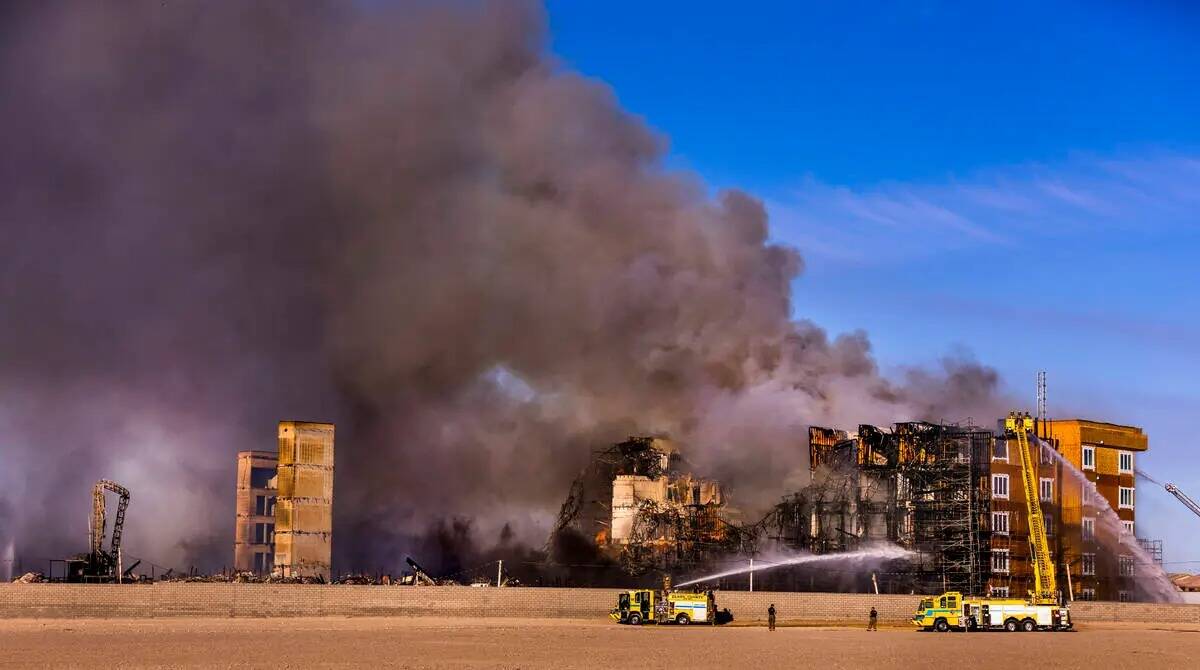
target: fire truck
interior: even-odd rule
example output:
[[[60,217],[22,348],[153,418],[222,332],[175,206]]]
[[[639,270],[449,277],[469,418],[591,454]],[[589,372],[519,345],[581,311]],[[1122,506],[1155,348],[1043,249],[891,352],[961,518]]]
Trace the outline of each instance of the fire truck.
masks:
[[[1021,463],[1022,480],[1029,523],[1029,536],[1035,589],[1024,599],[969,597],[955,591],[922,600],[912,620],[913,625],[923,629],[944,632],[951,630],[1003,630],[1007,631],[1070,630],[1073,626],[1068,607],[1061,604],[1039,501],[1037,485],[1036,460],[1030,438],[1035,429],[1034,420],[1029,414],[1010,413],[1005,422],[1005,436],[1016,444]]]
[[[610,611],[610,616],[615,622],[632,625],[640,625],[644,623],[664,624],[669,623],[684,625],[699,623],[715,624],[717,615],[714,592],[710,590],[701,592],[675,591],[671,589],[669,578],[664,578],[664,588],[660,591],[646,589],[626,591],[618,594],[617,606]]]
[[[936,598],[926,598],[922,600],[913,619],[913,624],[923,629],[944,632],[952,630],[984,631],[988,630],[1023,631],[1050,630],[1055,631],[1071,630],[1072,626],[1069,609],[1057,604],[1038,604],[1026,599],[978,598],[965,597],[959,592],[948,592]]]

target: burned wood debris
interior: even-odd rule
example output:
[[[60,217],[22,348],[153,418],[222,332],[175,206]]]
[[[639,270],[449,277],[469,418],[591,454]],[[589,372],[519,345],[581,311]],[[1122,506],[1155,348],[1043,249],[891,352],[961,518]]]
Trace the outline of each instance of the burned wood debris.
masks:
[[[686,463],[675,443],[664,437],[637,436],[595,452],[592,461],[574,481],[545,548],[552,561],[567,563],[572,559],[562,549],[564,536],[578,535],[593,543],[596,549],[630,575],[640,575],[656,570],[672,570],[705,563],[724,555],[752,550],[753,535],[736,522],[736,513],[728,506],[721,483],[689,474]]]

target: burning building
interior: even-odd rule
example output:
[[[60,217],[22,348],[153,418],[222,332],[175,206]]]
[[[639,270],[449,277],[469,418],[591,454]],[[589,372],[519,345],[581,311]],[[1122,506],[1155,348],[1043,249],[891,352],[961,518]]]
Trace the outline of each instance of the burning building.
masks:
[[[914,552],[915,558],[880,581],[880,590],[936,592],[950,589],[978,595],[1022,597],[1034,587],[1026,502],[1018,459],[1000,430],[909,422],[887,429],[861,424],[856,433],[812,426],[809,432],[811,484],[784,498],[760,524],[766,537],[795,549],[821,553],[849,551],[877,542],[894,543]],[[1048,446],[1037,457],[1037,492],[1058,581],[1067,599],[1161,600],[1152,572],[1160,572],[1161,543],[1134,537],[1135,456],[1147,450],[1147,438],[1140,428],[1074,419],[1037,422],[1038,431]]]
[[[601,552],[616,560],[629,573],[641,574],[653,569],[669,569],[698,564],[742,547],[749,536],[733,520],[737,513],[728,506],[720,483],[691,474],[676,444],[664,437],[633,437],[597,452],[589,465],[574,482],[550,538],[550,550],[557,537],[574,530],[592,541]]]
[[[891,430],[862,424],[856,433],[817,427],[810,428],[809,438],[811,484],[783,499],[759,524],[765,537],[791,549],[819,553],[851,551],[876,543],[892,543],[913,551],[915,555],[902,572],[890,575],[879,585],[882,590],[897,591],[953,589],[977,594],[986,584],[989,563],[987,476],[992,434],[981,428],[913,422],[896,424]]]
[[[720,483],[691,474],[677,445],[662,437],[635,437],[596,452],[591,463],[574,482],[550,540],[562,534],[574,531],[632,576],[658,570],[672,572],[719,563],[736,564],[769,548],[816,554],[871,551],[875,544],[906,549],[902,557],[883,559],[869,571],[831,567],[775,570],[758,576],[764,588],[780,590],[871,590],[897,593],[958,591],[973,595],[1023,597],[1034,588],[1028,510],[1040,507],[1057,584],[1066,599],[1172,600],[1161,566],[1161,544],[1134,536],[1135,458],[1149,447],[1146,435],[1137,427],[1074,419],[1033,422],[1041,441],[1033,441],[1037,506],[1028,505],[1020,462],[1002,420],[997,429],[908,421],[885,427],[864,424],[851,431],[813,426],[808,431],[809,482],[781,499],[758,522],[741,523]]]

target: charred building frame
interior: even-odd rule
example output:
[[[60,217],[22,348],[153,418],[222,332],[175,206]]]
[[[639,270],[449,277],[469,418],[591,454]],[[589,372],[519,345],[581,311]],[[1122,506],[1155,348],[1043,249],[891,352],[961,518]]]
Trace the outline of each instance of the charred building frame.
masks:
[[[675,444],[663,437],[632,437],[627,440],[594,452],[592,461],[575,480],[561,509],[547,548],[551,556],[556,555],[554,544],[565,533],[576,532],[612,558],[628,573],[637,575],[651,571],[697,565],[735,551],[752,549],[754,534],[731,520],[733,513],[727,506],[723,490],[718,482],[697,477],[685,471],[687,466]]]
[[[809,430],[811,484],[781,501],[760,524],[766,537],[794,549],[820,553],[851,551],[879,542],[892,542],[916,553],[903,572],[887,582],[886,589],[932,591],[949,589],[978,594],[986,585],[989,571],[988,472],[993,434],[981,428],[910,422],[897,424],[890,432],[870,425],[860,425],[856,436],[832,429],[814,427]]]

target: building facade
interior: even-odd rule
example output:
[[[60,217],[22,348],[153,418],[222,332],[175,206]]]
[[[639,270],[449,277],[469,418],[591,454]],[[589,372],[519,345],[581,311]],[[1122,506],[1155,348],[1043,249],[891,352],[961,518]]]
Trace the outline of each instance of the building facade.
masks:
[[[234,555],[234,570],[268,575],[273,569],[277,463],[277,453],[273,451],[241,451],[237,456],[236,516]]]
[[[1148,439],[1140,428],[1078,419],[1047,421],[1037,432],[1059,456],[1038,453],[1038,495],[1051,550],[1054,555],[1058,588],[1076,600],[1136,600],[1133,576],[1135,568],[1135,471],[1137,454],[1148,450]],[[993,452],[989,480],[991,541],[991,574],[987,584],[990,595],[1022,597],[1033,588],[1025,494],[1021,482],[1020,458],[1012,450],[1016,446],[997,436]]]
[[[278,426],[278,494],[275,509],[275,572],[285,577],[319,577],[327,581],[331,578],[332,508],[334,465],[334,424],[282,420]]]

